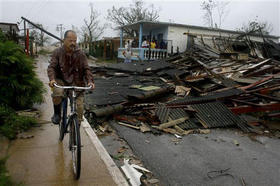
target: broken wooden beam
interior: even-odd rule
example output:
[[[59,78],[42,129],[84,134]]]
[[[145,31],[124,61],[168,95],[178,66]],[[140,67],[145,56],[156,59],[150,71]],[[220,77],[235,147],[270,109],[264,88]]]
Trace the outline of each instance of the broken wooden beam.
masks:
[[[249,113],[256,112],[260,112],[271,111],[280,110],[280,103],[274,103],[270,104],[261,104],[257,106],[259,107],[253,106],[242,106],[234,107],[230,108],[231,111],[236,114]]]
[[[254,65],[248,69],[243,72],[243,73],[241,74],[246,75],[258,69],[260,69],[260,67],[266,64],[271,62],[271,59],[267,59],[259,63]]]
[[[275,66],[272,65],[265,67],[252,72],[242,76],[246,78],[247,77],[260,75],[270,71],[273,70]]]
[[[111,115],[115,113],[121,112],[123,110],[124,106],[120,104],[116,104],[118,105],[110,105],[106,107],[99,108],[92,111],[96,117],[102,117]]]
[[[187,120],[188,119],[190,118],[188,117],[184,117],[182,118],[181,118],[167,122],[168,123],[164,123],[159,126],[159,130],[160,128],[161,130],[166,128],[174,126]]]
[[[260,106],[258,104],[246,101],[242,100],[234,99],[230,99],[234,102],[241,103],[246,105],[257,106],[255,107]]]
[[[253,95],[264,98],[275,101],[278,101],[279,103],[280,99],[280,98],[272,96],[270,96],[262,94],[257,93],[253,93]]]
[[[129,124],[121,122],[118,122],[118,124],[124,126],[129,127],[135,129],[140,130],[140,127]]]
[[[239,87],[243,90],[246,90],[250,88],[252,88],[260,84],[267,82],[272,79],[273,79],[274,76],[273,75],[268,77],[267,77],[260,80],[247,86],[241,87]]]

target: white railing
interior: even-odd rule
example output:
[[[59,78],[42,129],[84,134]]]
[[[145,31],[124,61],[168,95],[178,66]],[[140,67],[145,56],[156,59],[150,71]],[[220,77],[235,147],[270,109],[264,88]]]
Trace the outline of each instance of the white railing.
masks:
[[[148,59],[146,60],[150,59],[152,60],[163,59],[167,57],[167,50],[165,49],[155,49],[143,48],[144,50],[144,59]]]
[[[140,48],[132,48],[132,60],[139,60],[139,57],[142,60],[155,60],[167,58],[167,50],[165,49],[158,49]],[[124,59],[123,51],[127,50],[125,49],[127,48],[119,48],[118,51],[118,58],[120,58]]]

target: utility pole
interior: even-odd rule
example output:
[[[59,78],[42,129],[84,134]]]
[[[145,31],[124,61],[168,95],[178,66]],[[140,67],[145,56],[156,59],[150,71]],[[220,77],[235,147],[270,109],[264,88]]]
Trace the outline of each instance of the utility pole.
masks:
[[[24,19],[24,34],[25,48],[25,53],[27,51],[27,47],[26,36],[26,21]]]
[[[62,25],[64,24],[58,24],[56,28],[56,31],[59,32],[60,32],[60,37],[62,41],[63,39],[63,29]],[[59,44],[62,46],[62,43]]]
[[[63,41],[63,31],[62,33],[63,29],[62,25],[64,24],[58,24],[56,28],[56,31],[60,32],[61,41],[62,39]]]
[[[40,27],[34,23],[23,17],[21,17],[22,19],[32,25],[36,28],[42,31],[52,37],[60,41],[61,42],[63,42],[60,38],[52,34],[44,29]]]

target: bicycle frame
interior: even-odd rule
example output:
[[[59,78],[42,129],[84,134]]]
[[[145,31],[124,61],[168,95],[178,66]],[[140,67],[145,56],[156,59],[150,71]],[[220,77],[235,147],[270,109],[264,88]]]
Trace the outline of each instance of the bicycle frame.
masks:
[[[71,95],[67,94],[66,95],[63,99],[63,122],[62,120],[63,130],[64,128],[65,132],[69,132],[67,130],[70,122],[74,116],[74,115],[76,116],[77,115],[76,108],[76,97],[77,97],[75,89],[76,90],[87,90],[91,89],[91,85],[90,87],[86,87],[68,86],[62,86],[55,84],[54,85],[55,87],[68,90],[69,92],[70,90]],[[68,97],[70,101],[71,114],[70,112],[69,117],[67,120],[67,115]],[[61,140],[62,142],[63,138],[63,136]]]
[[[91,88],[92,87],[87,87],[65,86],[60,86],[56,84],[54,86],[58,88],[66,89],[66,95],[63,99],[63,119],[59,126],[60,131],[60,135],[59,140],[62,141],[64,137],[65,133],[70,132],[69,135],[69,149],[72,153],[73,168],[75,176],[75,179],[79,179],[80,175],[81,165],[81,148],[80,129],[80,125],[78,119],[77,112],[76,99],[77,95],[75,90],[87,90]],[[71,111],[67,118],[68,97],[69,98]],[[68,132],[68,128],[69,126],[69,130]]]
[[[67,130],[71,120],[74,116],[75,115],[77,115],[76,106],[76,95],[77,97],[75,90],[70,90],[71,96],[67,95],[64,99],[63,97],[63,122],[62,120],[65,131],[66,130]],[[68,116],[70,118],[67,118],[67,113],[68,99],[70,100],[70,107],[71,111],[69,115]]]

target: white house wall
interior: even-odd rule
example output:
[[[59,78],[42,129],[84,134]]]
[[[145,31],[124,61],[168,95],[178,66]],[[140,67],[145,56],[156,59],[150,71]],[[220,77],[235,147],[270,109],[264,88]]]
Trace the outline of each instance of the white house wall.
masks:
[[[186,50],[187,42],[187,36],[182,34],[185,32],[186,32],[186,28],[181,27],[169,26],[168,29],[168,35],[167,40],[171,40],[172,42],[173,48],[173,52],[176,52],[177,47],[179,47],[179,52],[184,52]],[[168,46],[168,52],[170,53],[171,46]]]

